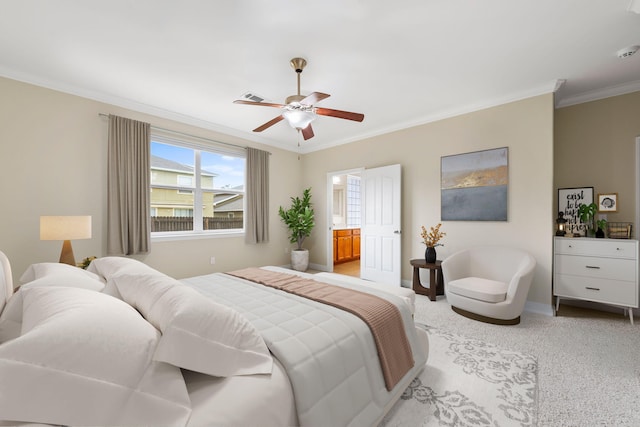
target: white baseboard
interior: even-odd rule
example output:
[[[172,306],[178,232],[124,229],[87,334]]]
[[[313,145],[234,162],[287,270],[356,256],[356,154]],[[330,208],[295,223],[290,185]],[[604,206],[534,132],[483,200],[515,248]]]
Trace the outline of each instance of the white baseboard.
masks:
[[[314,270],[322,271],[325,272],[329,272],[329,268],[325,265],[324,264],[320,264],[310,263],[309,265],[309,269]]]
[[[535,302],[527,301],[525,304],[524,310],[528,312],[537,313],[546,315],[550,316],[554,316],[554,310],[553,305]]]

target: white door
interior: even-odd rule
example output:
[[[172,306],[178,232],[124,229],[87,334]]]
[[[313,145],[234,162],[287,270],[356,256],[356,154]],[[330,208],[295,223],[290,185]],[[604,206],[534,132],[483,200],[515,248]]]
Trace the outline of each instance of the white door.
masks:
[[[361,278],[401,286],[401,165],[392,165],[373,169],[365,169],[361,176]]]

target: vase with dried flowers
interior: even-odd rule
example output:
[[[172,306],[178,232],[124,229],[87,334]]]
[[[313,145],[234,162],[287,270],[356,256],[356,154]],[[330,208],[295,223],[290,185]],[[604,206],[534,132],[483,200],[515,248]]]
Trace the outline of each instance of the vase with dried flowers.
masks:
[[[435,248],[437,246],[442,246],[444,245],[438,242],[447,234],[440,231],[441,223],[434,227],[430,227],[429,231],[423,226],[421,226],[421,235],[423,242],[426,246],[425,257],[425,261],[428,263],[435,263],[437,258],[437,254]]]

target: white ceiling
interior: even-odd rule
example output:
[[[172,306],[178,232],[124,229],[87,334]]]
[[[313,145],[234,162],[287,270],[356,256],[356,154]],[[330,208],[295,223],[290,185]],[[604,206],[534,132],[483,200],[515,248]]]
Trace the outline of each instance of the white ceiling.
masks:
[[[616,51],[640,43],[640,14],[628,10],[631,0],[230,0],[226,1],[112,0],[18,0],[2,2],[0,9],[0,75],[177,120],[278,147],[307,152],[555,90],[557,106],[640,90],[640,53],[625,59],[618,59]],[[252,92],[279,104],[296,91],[296,76],[288,61],[295,56],[306,57],[308,64],[302,75],[302,94],[318,91],[332,94],[317,106],[364,113],[366,119],[361,123],[321,116],[313,124],[316,137],[305,142],[284,121],[258,134],[251,130],[278,115],[278,109],[233,104],[244,92]]]

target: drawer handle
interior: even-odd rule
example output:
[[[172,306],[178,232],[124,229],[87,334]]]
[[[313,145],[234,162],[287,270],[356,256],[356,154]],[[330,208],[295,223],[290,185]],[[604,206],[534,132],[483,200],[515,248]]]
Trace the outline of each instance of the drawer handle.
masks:
[[[586,289],[591,290],[600,291],[600,288],[590,287],[585,287]]]
[[[598,266],[593,266],[587,265],[586,268],[591,269],[600,269],[600,267]]]

